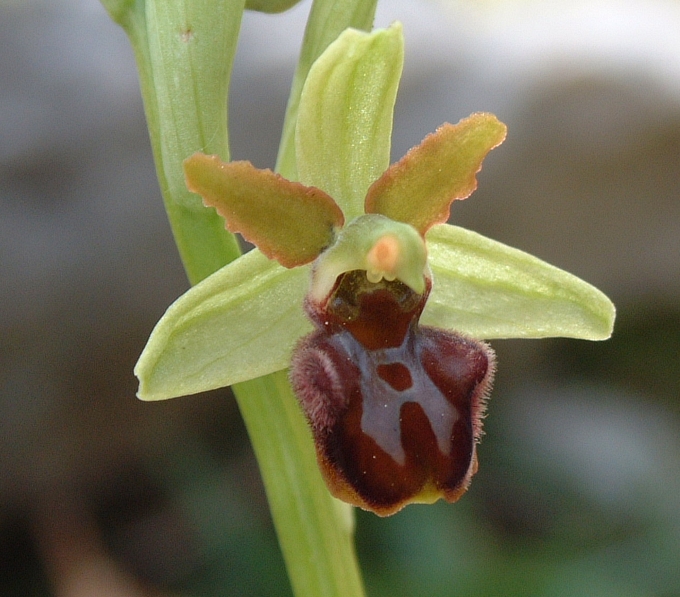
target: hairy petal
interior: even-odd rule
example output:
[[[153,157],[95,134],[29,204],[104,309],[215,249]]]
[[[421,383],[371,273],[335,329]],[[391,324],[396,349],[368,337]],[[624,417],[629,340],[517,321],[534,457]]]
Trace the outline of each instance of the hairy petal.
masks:
[[[445,224],[433,227],[427,234],[426,239],[433,278],[433,289],[421,319],[423,324],[454,330],[480,339],[566,337],[594,340],[608,339],[612,333],[615,314],[614,305],[602,292],[575,276],[548,264],[533,256],[482,236],[474,232]]]
[[[192,288],[172,304],[156,326],[135,368],[135,373],[140,381],[138,396],[144,400],[157,400],[190,394],[226,386],[288,368],[294,343],[313,328],[303,313],[302,304],[309,282],[309,266],[287,270],[270,260],[257,250],[253,250],[220,270]]]
[[[335,231],[345,223],[342,211],[332,198],[319,189],[287,180],[269,170],[259,170],[246,161],[224,163],[218,157],[197,153],[185,160],[184,167],[187,185],[190,190],[202,196],[206,205],[214,207],[221,216],[225,218],[227,228],[232,232],[239,232],[271,259],[275,259],[285,267],[295,267],[312,261],[335,239]]]
[[[296,149],[298,174],[301,182],[321,188],[337,200],[348,220],[362,214],[365,195],[369,185],[389,166],[393,110],[403,63],[403,38],[401,25],[395,24],[388,28],[367,33],[347,28],[314,63],[310,71],[301,95],[296,133]]]
[[[448,221],[450,204],[455,200],[467,198],[477,187],[476,176],[487,153],[502,142],[506,135],[506,127],[493,114],[476,113],[454,125],[446,123],[423,140],[421,144],[411,149],[400,161],[394,164],[378,179],[371,186],[366,197],[365,206],[366,213],[379,213],[392,219],[410,224],[423,235],[432,225]]]

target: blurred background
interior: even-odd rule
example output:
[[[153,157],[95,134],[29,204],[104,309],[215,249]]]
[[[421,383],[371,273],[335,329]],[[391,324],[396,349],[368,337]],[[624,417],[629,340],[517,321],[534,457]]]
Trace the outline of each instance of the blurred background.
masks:
[[[394,160],[444,121],[455,122],[475,111],[493,111],[510,127],[507,142],[487,158],[477,193],[453,206],[451,221],[530,252],[593,283],[614,299],[619,314],[613,338],[601,344],[567,340],[493,342],[500,363],[479,452],[481,466],[469,492],[456,505],[412,506],[386,520],[358,511],[357,545],[370,597],[491,596],[671,597],[680,595],[680,32],[680,3],[676,0],[490,0],[484,1],[382,0],[376,26],[400,19],[405,25],[406,63],[394,128]],[[139,403],[132,368],[156,320],[187,285],[165,218],[153,168],[132,55],[123,32],[109,20],[97,0],[0,0],[0,594],[8,596],[290,596],[256,465],[235,404],[228,390],[161,403]],[[233,157],[273,167],[286,99],[310,2],[305,0],[284,16],[246,15],[233,81],[230,117]]]

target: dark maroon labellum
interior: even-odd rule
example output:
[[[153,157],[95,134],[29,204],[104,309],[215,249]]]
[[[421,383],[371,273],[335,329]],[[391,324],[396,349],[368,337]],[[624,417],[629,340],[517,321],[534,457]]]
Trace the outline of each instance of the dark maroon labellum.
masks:
[[[475,446],[480,437],[485,398],[493,378],[494,354],[487,345],[448,331],[417,325],[431,286],[428,280],[426,291],[421,296],[399,281],[368,282],[365,271],[358,270],[341,275],[325,304],[306,303],[308,314],[318,329],[301,340],[294,353],[291,372],[291,382],[312,428],[321,470],[331,491],[336,497],[384,516],[395,512],[410,502],[432,502],[441,497],[453,502],[464,493],[477,467]]]

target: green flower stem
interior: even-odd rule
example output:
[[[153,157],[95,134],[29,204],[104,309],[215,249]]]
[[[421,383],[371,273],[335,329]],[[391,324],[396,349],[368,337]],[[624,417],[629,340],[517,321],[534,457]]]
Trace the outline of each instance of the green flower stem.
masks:
[[[229,159],[227,127],[227,105],[228,85],[239,32],[244,0],[126,0],[103,0],[104,5],[114,21],[121,25],[128,35],[135,55],[144,105],[159,182],[169,220],[180,255],[191,284],[195,284],[238,256],[240,252],[236,238],[224,229],[224,222],[214,211],[202,208],[200,199],[186,190],[182,168],[182,160],[198,150],[219,155],[225,160]]]
[[[260,467],[294,593],[298,597],[358,597],[365,594],[353,546],[353,513],[350,507],[334,499],[329,493],[321,477],[314,452],[311,433],[288,382],[287,372],[283,371],[265,377],[238,384],[233,388],[240,398],[239,403]]]
[[[225,161],[229,159],[226,109],[229,79],[245,0],[101,0],[113,19],[127,31],[135,54],[157,172],[169,220],[190,282],[194,285],[239,255],[237,240],[224,229],[224,223],[213,210],[203,209],[198,198],[185,189],[181,162],[196,151],[217,154]],[[284,372],[235,385],[234,392],[254,446],[291,582],[297,597],[361,597],[364,593],[353,544],[351,514],[347,506],[337,503],[328,492],[318,470],[309,428],[291,391]],[[310,64],[347,25],[371,29],[375,0],[333,1],[316,0],[301,53],[305,64],[298,69],[291,105],[295,104]],[[289,106],[285,130],[294,132],[296,108]],[[294,152],[282,151],[283,161],[294,171]]]

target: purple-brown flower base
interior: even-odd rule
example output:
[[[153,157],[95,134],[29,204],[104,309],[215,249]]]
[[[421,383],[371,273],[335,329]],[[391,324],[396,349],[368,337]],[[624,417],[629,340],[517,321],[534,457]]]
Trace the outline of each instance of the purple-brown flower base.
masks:
[[[339,277],[332,292],[323,304],[306,303],[308,314],[318,329],[301,340],[294,354],[291,371],[291,382],[312,428],[319,464],[331,493],[342,500],[384,516],[393,514],[409,503],[432,502],[442,498],[453,502],[465,492],[477,467],[475,446],[480,437],[486,396],[490,388],[494,370],[494,354],[486,344],[440,329],[417,325],[431,286],[429,279],[426,290],[421,296],[399,281],[368,282],[365,271],[351,271]]]

